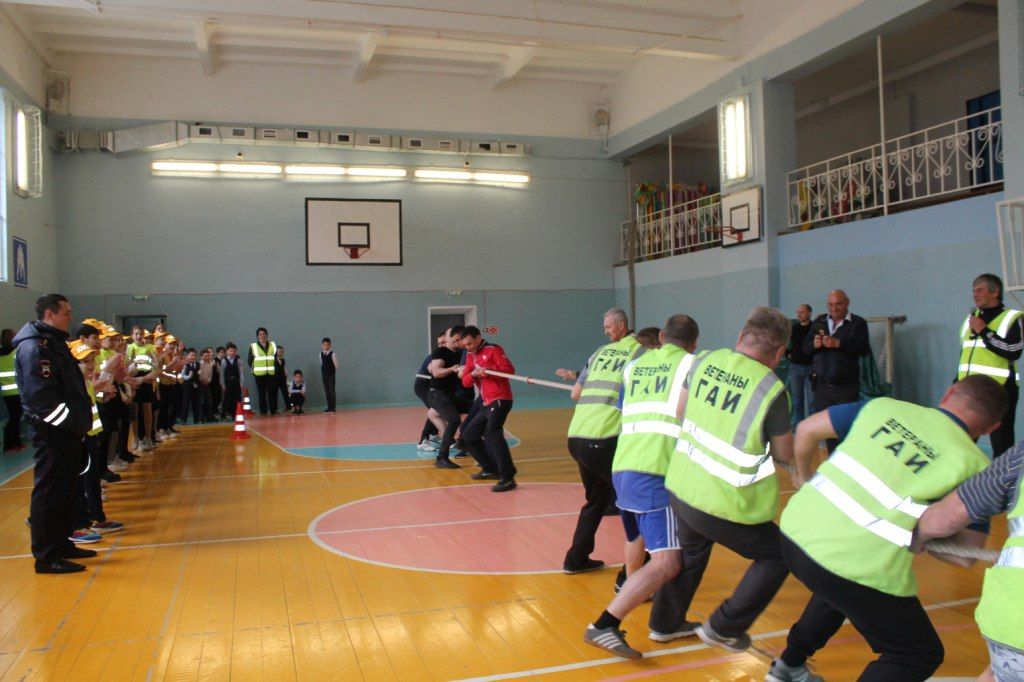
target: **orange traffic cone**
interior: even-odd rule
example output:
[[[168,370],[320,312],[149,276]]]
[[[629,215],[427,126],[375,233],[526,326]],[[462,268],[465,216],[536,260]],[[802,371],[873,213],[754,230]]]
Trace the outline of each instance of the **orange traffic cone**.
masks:
[[[252,415],[252,410],[249,395],[248,388],[243,388],[243,402],[244,412],[247,414]]]
[[[247,432],[243,405],[240,401],[236,407],[234,430],[229,439],[236,440],[243,440],[251,438]]]

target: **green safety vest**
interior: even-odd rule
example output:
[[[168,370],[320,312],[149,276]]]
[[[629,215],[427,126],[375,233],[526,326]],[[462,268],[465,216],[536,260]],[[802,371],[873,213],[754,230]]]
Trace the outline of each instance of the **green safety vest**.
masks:
[[[13,396],[18,395],[18,388],[15,376],[15,354],[13,350],[11,352],[0,356],[0,396]]]
[[[679,436],[680,421],[675,414],[684,379],[696,356],[673,344],[667,344],[658,349],[649,350],[626,365],[624,373],[624,390],[621,431],[617,444],[612,467],[612,472],[629,471],[645,473],[664,477]]]
[[[970,316],[963,323],[961,331],[961,343],[962,347],[958,372],[958,381],[973,374],[983,374],[991,377],[1002,385],[1012,378],[1016,381],[1013,362],[997,355],[986,347],[981,337],[972,338],[973,334],[969,324]],[[1024,313],[1014,309],[1006,308],[986,326],[1000,337],[1005,337],[1011,327]]]
[[[666,478],[666,488],[686,504],[720,518],[748,525],[762,523],[774,519],[778,504],[778,489],[774,465],[763,438],[763,422],[772,403],[786,388],[771,369],[750,357],[731,349],[721,349],[703,355],[691,368],[688,383],[688,393],[676,455],[672,458]]]
[[[126,353],[127,358],[134,361],[137,369],[136,376],[143,376],[148,374],[154,370],[157,355],[155,347],[152,344],[140,345],[133,343],[127,346]]]
[[[276,355],[277,348],[275,343],[270,340],[266,354],[256,341],[251,344],[251,349],[254,357],[253,366],[253,372],[254,376],[271,375],[275,374],[274,358]]]
[[[1007,514],[1008,536],[995,566],[986,570],[981,599],[975,615],[981,633],[988,639],[1020,650],[1024,650],[1024,585],[1024,496],[1021,489],[1024,484],[1024,468],[1022,468],[1017,484],[1016,499]]]
[[[914,528],[930,501],[939,499],[989,463],[967,432],[942,411],[888,398],[877,398],[864,405],[847,436],[812,478],[792,498],[781,516],[781,531],[822,567],[844,578],[891,595],[912,597],[917,591],[910,548]]]
[[[595,352],[588,365],[588,372],[568,430],[568,438],[605,439],[619,436],[621,422],[621,413],[618,407],[619,394],[622,384],[625,365],[644,350],[634,336],[628,335],[618,341],[604,345]]]
[[[86,388],[91,400],[92,423],[92,427],[87,434],[91,436],[96,435],[103,431],[102,423],[100,419],[96,401],[96,397],[92,381],[86,380]]]

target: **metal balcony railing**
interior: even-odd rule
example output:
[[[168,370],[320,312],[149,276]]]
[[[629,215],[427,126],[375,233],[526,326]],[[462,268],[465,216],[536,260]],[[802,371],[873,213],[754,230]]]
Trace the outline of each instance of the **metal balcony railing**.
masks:
[[[721,195],[717,193],[636,218],[636,241],[634,249],[635,261],[644,261],[721,246]],[[629,261],[629,233],[630,221],[622,222],[620,254],[623,262]]]
[[[1001,108],[997,107],[885,141],[884,153],[880,143],[788,172],[789,224],[791,228],[805,228],[827,222],[842,222],[860,214],[878,214],[887,207],[897,207],[998,184],[1003,182],[1003,158]]]

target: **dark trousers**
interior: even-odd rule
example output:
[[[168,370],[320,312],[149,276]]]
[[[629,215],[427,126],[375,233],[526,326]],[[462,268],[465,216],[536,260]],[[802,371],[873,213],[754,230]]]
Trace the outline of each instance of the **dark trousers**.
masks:
[[[105,469],[107,440],[104,436],[106,431],[94,436],[86,436],[82,446],[80,473],[76,482],[74,507],[72,517],[72,530],[90,527],[92,521],[106,522],[102,501],[101,477]]]
[[[706,547],[693,546],[689,555],[684,556],[682,568],[678,574],[655,593],[649,619],[649,628],[653,631],[661,633],[673,633],[682,629],[694,596],[699,586],[708,563],[713,545],[708,543]]]
[[[859,397],[859,384],[844,384],[834,385],[819,381],[815,384],[814,395],[814,405],[816,410],[820,411],[834,405],[855,402]],[[839,443],[838,439],[827,439],[826,444],[829,453],[833,452]]]
[[[228,417],[233,417],[237,410],[238,404],[242,401],[240,385],[229,383],[225,385],[223,399],[222,414]]]
[[[673,498],[671,503],[678,521],[678,531],[683,554],[684,566],[692,562],[706,562],[713,543],[720,544],[745,558],[753,561],[734,591],[709,618],[708,622],[713,630],[721,635],[729,637],[744,633],[773,599],[788,575],[788,570],[782,556],[780,544],[781,533],[774,522],[746,525],[713,516]]]
[[[276,379],[275,384],[276,390],[280,392],[284,409],[291,409],[291,402],[288,383],[286,379],[283,375],[275,375]]]
[[[211,400],[211,409],[212,415],[218,415],[221,413],[222,397],[222,390],[218,379],[215,373],[214,379],[208,387],[210,392]]]
[[[513,400],[495,400],[487,405],[482,405],[472,418],[467,416],[466,425],[462,430],[462,436],[468,445],[473,456],[483,471],[497,473],[502,481],[512,480],[516,473],[509,447],[504,435],[504,424],[513,405]]]
[[[257,387],[259,411],[261,415],[267,415],[268,411],[272,414],[277,414],[277,405],[276,382],[275,375],[256,375],[255,379]]]
[[[213,420],[213,407],[211,390],[209,385],[200,384],[198,389],[199,407],[200,414],[202,421],[207,422]]]
[[[998,428],[989,435],[993,456],[999,456],[1015,444],[1014,422],[1016,417],[1016,411],[1019,395],[1019,388],[1016,382],[1011,378],[1004,387],[1006,391],[1008,401],[1007,410]]]
[[[567,567],[582,566],[594,549],[596,533],[607,507],[615,498],[612,480],[612,465],[617,443],[617,437],[602,439],[590,439],[569,437],[568,442],[568,451],[576,462],[584,488],[586,501],[579,514],[571,545],[566,554],[564,562]]]
[[[4,428],[3,448],[8,449],[22,445],[21,432],[21,420],[23,412],[19,394],[11,396],[4,396],[3,399],[5,403],[9,414],[7,423]]]
[[[81,470],[82,448],[82,437],[71,432],[43,426],[33,429],[32,440],[35,451],[34,484],[31,496],[30,509],[32,554],[37,562],[50,562],[63,558],[74,546],[68,538],[73,530],[73,509],[76,480]]]
[[[416,379],[414,386],[414,392],[426,407],[430,407],[428,401],[429,381],[422,379]],[[428,419],[426,419],[418,441],[418,443],[424,443],[429,437],[438,433],[437,427]]]
[[[322,383],[327,405],[326,409],[332,412],[336,410],[336,373],[326,374],[322,373]]]
[[[437,456],[438,458],[447,459],[457,430],[461,422],[460,416],[454,402],[453,397],[437,389],[428,390],[428,405],[438,413],[445,422],[445,426]]]
[[[800,666],[809,657],[822,648],[848,618],[879,658],[869,663],[858,679],[862,681],[883,682],[910,682],[929,679],[942,662],[945,654],[942,643],[917,597],[899,597],[887,594],[843,578],[821,567],[794,543],[782,536],[782,553],[792,574],[814,593],[799,619],[790,631],[782,660],[790,666]]]
[[[290,401],[292,406],[296,408],[303,408],[305,401],[305,396],[301,393],[294,393],[290,395]]]

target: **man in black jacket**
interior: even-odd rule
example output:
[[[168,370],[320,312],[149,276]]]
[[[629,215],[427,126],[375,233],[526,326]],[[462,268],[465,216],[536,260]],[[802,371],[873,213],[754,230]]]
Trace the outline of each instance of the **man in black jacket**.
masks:
[[[71,308],[66,298],[59,294],[46,294],[36,301],[37,321],[26,323],[14,338],[16,353],[15,371],[23,408],[35,450],[34,484],[30,507],[32,553],[37,573],[71,573],[84,570],[85,566],[67,560],[97,556],[95,551],[78,548],[69,539],[73,524],[72,516],[76,478],[83,467],[83,439],[92,426],[91,400],[87,392],[83,376],[67,345]]]
[[[859,359],[870,352],[869,334],[866,321],[862,317],[849,313],[849,298],[843,290],[836,289],[830,292],[827,299],[828,314],[817,317],[803,343],[804,353],[812,356],[814,395],[814,409],[820,411],[834,405],[858,401],[860,388],[859,383],[860,370]],[[839,442],[830,439],[827,443],[830,453]]]

